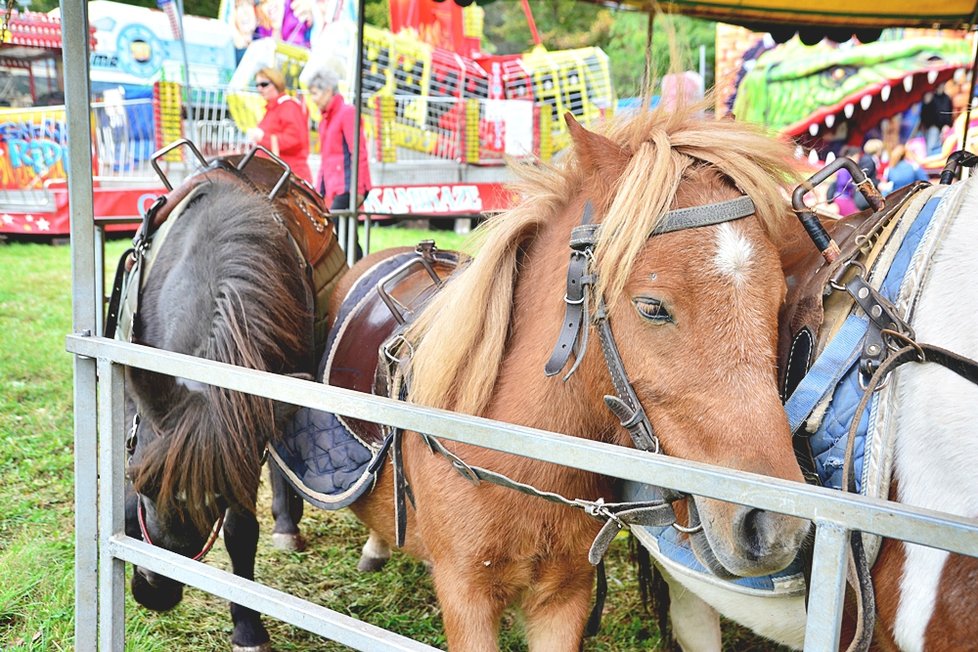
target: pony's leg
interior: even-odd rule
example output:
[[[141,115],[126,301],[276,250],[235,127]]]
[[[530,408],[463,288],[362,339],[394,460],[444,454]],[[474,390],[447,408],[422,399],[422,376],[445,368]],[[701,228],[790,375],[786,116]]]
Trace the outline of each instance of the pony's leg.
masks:
[[[576,652],[581,649],[584,631],[592,603],[593,571],[586,563],[582,566],[580,558],[563,557],[550,561],[540,571],[522,604],[525,616],[528,645],[531,652]]]
[[[239,508],[229,508],[224,523],[224,542],[231,561],[234,575],[253,581],[259,530],[258,522],[255,516],[246,510]],[[270,637],[260,619],[260,614],[252,609],[231,603],[230,608],[233,623],[232,644],[232,652],[271,652]]]
[[[466,563],[469,557],[462,557],[457,564],[441,559],[435,559],[433,576],[439,603],[441,607],[449,651],[454,652],[498,652],[498,633],[501,616],[506,606],[515,596],[515,592],[502,585],[493,584],[489,578],[480,583],[478,570],[474,574]]]
[[[657,567],[669,586],[669,597],[670,601],[669,616],[674,638],[685,652],[719,652],[721,648],[721,634],[719,614],[715,609],[677,581],[660,567]]]
[[[274,520],[274,526],[272,536],[273,546],[280,550],[291,551],[301,551],[305,549],[306,543],[299,530],[298,524],[303,514],[303,500],[288,483],[275,463],[270,462],[268,466],[272,495],[272,509]]]
[[[391,549],[389,543],[378,533],[374,530],[370,530],[369,536],[367,541],[363,546],[357,569],[362,572],[373,572],[380,571],[391,557]]]

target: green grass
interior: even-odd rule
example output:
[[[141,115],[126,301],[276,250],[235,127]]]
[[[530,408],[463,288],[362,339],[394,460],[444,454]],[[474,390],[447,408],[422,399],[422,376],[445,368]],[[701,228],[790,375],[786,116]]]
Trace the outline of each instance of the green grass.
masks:
[[[72,359],[64,350],[64,337],[71,329],[70,248],[21,242],[0,243],[0,648],[3,652],[73,650],[73,518]],[[307,505],[302,527],[310,545],[305,553],[274,552],[270,542],[271,519],[267,483],[262,488],[259,515],[263,529],[256,572],[258,581],[346,614],[441,648],[445,643],[440,614],[425,566],[397,552],[385,572],[363,576],[354,569],[367,532],[349,512],[323,512]],[[231,623],[225,601],[188,587],[183,603],[167,614],[156,614],[136,606],[127,593],[126,614],[127,651],[228,651]],[[639,601],[634,574],[621,541],[612,547],[608,563],[609,594],[600,636],[586,642],[585,650],[605,652],[651,649],[658,637]],[[348,649],[266,616],[275,649],[280,652]],[[397,228],[377,228],[372,231],[372,249],[414,244],[432,232]],[[524,650],[517,615],[507,614],[501,645],[503,650]],[[730,650],[763,650],[771,647],[743,635],[726,643]],[[463,240],[452,232],[438,231],[433,234],[440,248],[458,248]],[[110,240],[106,254],[111,273],[128,240]],[[229,570],[227,556],[219,542],[206,563]]]

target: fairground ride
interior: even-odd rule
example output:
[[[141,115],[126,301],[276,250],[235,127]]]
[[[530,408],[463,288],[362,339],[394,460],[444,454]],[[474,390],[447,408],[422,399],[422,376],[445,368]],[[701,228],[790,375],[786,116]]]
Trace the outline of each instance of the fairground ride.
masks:
[[[377,217],[474,217],[508,207],[506,157],[549,159],[568,142],[562,115],[570,111],[585,125],[608,115],[616,104],[606,55],[597,48],[550,52],[538,45],[525,55],[489,56],[480,51],[482,9],[424,0],[392,3],[392,31],[364,26],[361,112],[374,187],[364,208]],[[180,138],[191,138],[207,157],[246,148],[244,132],[259,121],[264,108],[253,86],[254,71],[267,64],[282,69],[292,93],[304,96],[304,71],[325,64],[340,69],[343,90],[353,88],[355,5],[338,1],[331,16],[312,19],[301,40],[284,28],[292,6],[276,0],[260,3],[269,15],[279,16],[282,24],[269,30],[248,22],[247,42],[240,41],[241,8],[255,3],[226,3],[223,20],[212,20],[196,29],[213,40],[206,60],[190,61],[188,77],[173,54],[179,32],[189,41],[193,36],[191,26],[170,20],[161,12],[99,0],[88,5],[96,28],[92,59],[93,123],[92,151],[96,218],[129,229],[163,189],[149,162],[151,152]],[[0,233],[62,237],[70,232],[63,157],[66,145],[63,106],[41,107],[43,97],[19,98],[28,107],[0,109],[4,195],[0,202]],[[52,61],[60,58],[60,22],[56,16],[29,13],[13,15],[11,42],[2,44],[6,62],[23,55],[14,43],[37,22],[53,26],[45,51]],[[179,180],[194,164],[175,148],[161,162],[169,178]],[[318,167],[317,112],[310,102],[311,166]],[[48,76],[53,89],[48,99],[57,99],[61,92],[60,70]],[[221,63],[234,53],[232,38],[241,58],[236,69]]]

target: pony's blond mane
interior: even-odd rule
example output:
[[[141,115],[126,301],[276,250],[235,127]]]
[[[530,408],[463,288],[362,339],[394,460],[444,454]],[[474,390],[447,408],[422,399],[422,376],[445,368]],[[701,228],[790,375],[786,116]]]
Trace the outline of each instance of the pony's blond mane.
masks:
[[[515,208],[485,223],[476,233],[482,248],[466,270],[451,280],[406,333],[416,348],[411,369],[412,402],[477,415],[483,413],[492,394],[505,349],[511,319],[518,250],[528,243],[544,223],[556,219],[582,191],[590,162],[572,150],[559,168],[545,165],[518,165],[516,170],[521,180],[513,189],[521,200]],[[797,176],[789,147],[749,124],[704,117],[702,103],[670,111],[658,110],[619,118],[606,125],[603,134],[630,156],[618,180],[607,185],[607,197],[594,197],[593,183],[586,188],[595,205],[608,206],[595,250],[599,276],[599,290],[611,304],[622,291],[629,273],[657,222],[671,208],[677,190],[695,166],[710,166],[731,180],[735,186],[754,200],[757,215],[768,234],[775,238],[787,206],[781,189]]]

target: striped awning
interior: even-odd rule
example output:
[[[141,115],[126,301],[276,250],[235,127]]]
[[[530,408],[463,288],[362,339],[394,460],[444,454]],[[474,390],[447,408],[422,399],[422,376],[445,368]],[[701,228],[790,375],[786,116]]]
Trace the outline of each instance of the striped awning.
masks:
[[[810,0],[806,2],[791,0],[671,0],[658,4],[660,11],[690,15],[736,24],[818,25],[828,27],[853,28],[920,27],[964,28],[975,22],[978,3],[974,0]],[[653,3],[640,0],[623,0],[619,2],[601,2],[607,6],[619,6],[648,11]]]

